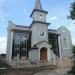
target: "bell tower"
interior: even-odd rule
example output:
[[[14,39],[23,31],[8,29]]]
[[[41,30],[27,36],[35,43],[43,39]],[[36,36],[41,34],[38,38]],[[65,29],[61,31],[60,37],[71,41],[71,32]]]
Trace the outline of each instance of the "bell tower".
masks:
[[[34,9],[33,10],[30,16],[32,19],[31,28],[32,30],[32,34],[31,41],[32,39],[31,43],[32,47],[36,44],[42,41],[47,41],[48,43],[48,27],[49,23],[46,22],[46,16],[48,12],[42,9],[41,3],[40,0],[36,0]]]
[[[35,6],[30,16],[33,20],[33,21],[37,21],[46,22],[46,16],[48,12],[43,10],[41,4],[40,0],[36,0]]]

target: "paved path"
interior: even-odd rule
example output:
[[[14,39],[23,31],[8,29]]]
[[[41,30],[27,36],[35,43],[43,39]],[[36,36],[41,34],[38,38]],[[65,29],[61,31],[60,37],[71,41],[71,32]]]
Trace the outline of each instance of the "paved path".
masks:
[[[33,71],[35,70],[33,69],[31,70],[29,69],[24,70],[26,69],[9,69],[9,70],[4,72],[5,69],[3,67],[2,70],[4,73],[8,73],[6,74],[9,75],[63,75],[67,73],[67,71],[71,70],[68,68],[64,68],[53,70],[48,69],[44,70],[46,69],[43,70],[39,69],[35,69],[36,73],[35,71],[35,74],[33,74],[32,70]],[[39,71],[40,70],[40,73]]]
[[[35,75],[63,75],[67,73],[67,71],[71,70],[68,68],[62,68],[64,69],[59,69],[52,71],[49,70],[38,73],[34,74]]]

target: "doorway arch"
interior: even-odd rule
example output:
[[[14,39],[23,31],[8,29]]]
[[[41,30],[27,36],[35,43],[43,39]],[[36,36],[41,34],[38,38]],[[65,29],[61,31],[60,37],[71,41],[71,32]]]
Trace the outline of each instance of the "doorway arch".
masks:
[[[47,61],[47,48],[43,47],[42,49],[41,47],[40,54],[40,61]]]

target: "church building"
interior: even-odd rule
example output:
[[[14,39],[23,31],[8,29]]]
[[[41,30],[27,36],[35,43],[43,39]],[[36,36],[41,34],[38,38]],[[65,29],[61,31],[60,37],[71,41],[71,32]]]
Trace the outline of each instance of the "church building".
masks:
[[[17,55],[19,55],[19,59],[21,60],[22,59],[27,59],[31,62],[48,62],[49,64],[56,63],[54,62],[58,59],[57,58],[61,60],[62,62],[64,58],[71,58],[72,54],[72,43],[70,31],[66,28],[62,26],[63,27],[58,28],[58,30],[48,29],[48,27],[50,24],[51,23],[47,23],[46,17],[48,13],[48,12],[43,9],[41,4],[40,0],[36,0],[34,10],[33,8],[31,15],[30,13],[30,17],[32,20],[31,24],[27,26],[21,25],[17,25],[15,24],[11,21],[9,21],[9,24],[7,30],[8,34],[7,41],[7,45],[6,58],[7,62],[11,62],[16,59]]]

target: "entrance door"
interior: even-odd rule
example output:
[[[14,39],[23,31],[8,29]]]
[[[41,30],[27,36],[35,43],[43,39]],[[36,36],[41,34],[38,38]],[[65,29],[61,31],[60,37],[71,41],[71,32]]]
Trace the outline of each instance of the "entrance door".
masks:
[[[45,48],[41,48],[40,53],[40,61],[47,61],[47,49]]]

